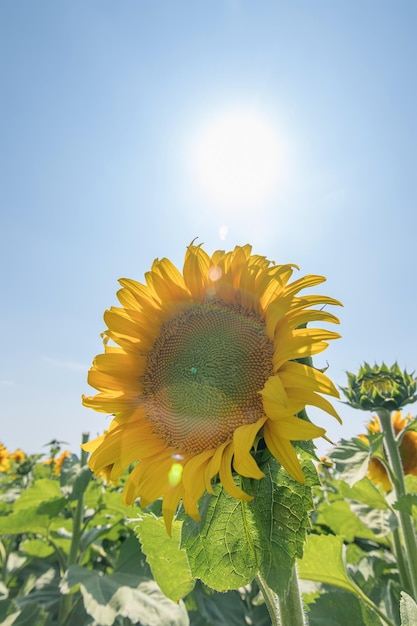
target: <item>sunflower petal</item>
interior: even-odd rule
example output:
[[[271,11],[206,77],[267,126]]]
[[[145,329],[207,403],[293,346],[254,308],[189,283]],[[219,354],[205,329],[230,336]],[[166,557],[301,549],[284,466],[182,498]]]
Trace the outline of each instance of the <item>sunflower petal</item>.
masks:
[[[162,505],[162,511],[165,524],[168,535],[171,536],[172,534],[172,521],[174,516],[176,512],[181,498],[183,494],[183,488],[180,482],[180,484],[174,487],[170,487],[169,490],[165,493]]]
[[[238,488],[233,479],[231,467],[231,462],[234,451],[233,444],[229,443],[230,444],[226,447],[222,456],[219,474],[221,483],[225,489],[232,497],[246,501],[250,501],[254,498],[247,494],[239,488]]]
[[[253,424],[241,426],[235,430],[233,438],[234,454],[233,466],[237,473],[243,476],[258,479],[263,478],[265,475],[259,468],[256,462],[250,453],[252,447],[256,436],[260,429],[261,429],[267,418],[265,416]]]
[[[270,424],[268,421],[264,427],[264,437],[268,448],[281,465],[283,466],[294,479],[301,483],[305,483],[305,478],[295,451],[291,443],[287,439],[282,439],[271,430]]]
[[[269,422],[268,427],[271,433],[275,434],[279,438],[291,441],[304,440],[308,440],[324,436],[326,432],[323,428],[319,427],[308,421],[294,416],[290,416],[285,419]]]
[[[204,250],[202,250],[200,246],[189,245],[187,249],[185,257],[183,271],[185,283],[194,300],[201,301],[207,296],[207,288],[209,284],[209,271],[211,263],[210,258]]]
[[[280,379],[286,389],[293,387],[303,389],[308,389],[315,392],[324,393],[336,397],[341,396],[332,381],[323,373],[319,370],[305,364],[294,362],[286,362],[280,369],[278,373]]]

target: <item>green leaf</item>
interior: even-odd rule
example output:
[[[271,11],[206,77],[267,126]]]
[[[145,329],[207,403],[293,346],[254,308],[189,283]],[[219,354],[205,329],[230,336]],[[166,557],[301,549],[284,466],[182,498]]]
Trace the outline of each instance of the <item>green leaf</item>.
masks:
[[[313,604],[309,605],[308,620],[309,626],[353,626],[381,626],[382,622],[363,602],[345,591],[329,591],[319,597]]]
[[[45,626],[50,618],[41,606],[34,602],[30,602],[21,610],[16,611],[13,613],[8,615],[5,620],[1,622],[1,626]]]
[[[214,497],[206,493],[200,502],[201,523],[187,518],[183,521],[181,545],[186,550],[191,570],[193,576],[200,579],[208,586],[219,591],[224,591],[241,587],[252,581],[259,569],[255,556],[254,544],[252,538],[256,531],[253,518],[246,504],[233,498],[218,483],[214,488]]]
[[[30,556],[41,558],[45,558],[49,556],[54,553],[54,548],[50,544],[45,541],[41,539],[30,539],[20,544],[20,549],[26,554]]]
[[[55,480],[46,478],[37,480],[34,484],[24,491],[14,505],[14,512],[29,508],[37,508],[42,503],[62,498],[62,494],[60,490],[58,482]]]
[[[307,528],[309,527],[308,512],[312,507],[310,484],[317,482],[317,476],[313,465],[309,462],[303,463],[308,485],[302,485],[292,479],[271,456],[261,468],[266,477],[258,481],[244,480],[242,487],[249,493],[253,491],[255,499],[251,502],[240,501],[230,496],[220,485],[216,485],[214,497],[207,494],[202,498],[200,509],[202,521],[196,522],[186,517],[182,532],[182,546],[186,548],[192,574],[214,589],[221,591],[242,587],[252,581],[256,574],[260,571],[270,587],[279,594],[286,590],[295,558],[301,556]]]
[[[411,516],[413,515],[413,506],[417,506],[417,494],[406,494],[401,496],[393,505],[393,508],[399,511],[406,513]]]
[[[164,594],[169,598],[176,602],[189,593],[194,588],[194,580],[188,563],[186,551],[180,548],[180,539],[182,522],[176,521],[172,524],[172,534],[170,538],[166,531],[164,520],[151,515],[145,515],[134,528],[140,540],[142,549],[151,568],[153,576]]]
[[[342,497],[351,499],[366,504],[370,507],[381,510],[388,509],[389,507],[385,497],[373,483],[370,479],[365,476],[352,487],[349,486],[346,482],[342,481],[339,482],[339,492]]]
[[[7,534],[14,535],[29,532],[34,533],[45,534],[50,521],[50,518],[46,515],[39,515],[36,508],[25,508],[9,515],[0,518],[0,534]]]
[[[343,537],[330,535],[309,535],[304,548],[304,556],[299,562],[298,574],[300,578],[323,583],[335,586],[358,595],[356,585],[349,577],[345,568],[343,556]]]
[[[401,626],[415,626],[417,623],[417,604],[406,592],[402,591],[401,594],[400,606]]]
[[[358,438],[354,438],[350,440],[342,439],[338,445],[334,447],[329,454],[329,458],[334,462],[336,470],[340,473],[340,477],[350,486],[352,486],[363,478],[367,474],[372,449]]]
[[[271,620],[262,596],[259,600],[257,596],[259,591],[257,585],[252,585],[244,589],[235,590],[222,593],[213,592],[198,582],[191,596],[196,605],[191,609],[189,608],[191,623],[203,624],[206,626],[240,626],[248,624],[252,624],[256,626],[271,626]],[[198,618],[205,621],[197,621]]]
[[[129,618],[134,624],[139,623],[143,626],[188,626],[189,622],[187,613],[183,603],[177,604],[166,598],[160,590],[155,581],[145,579],[141,576],[135,576],[119,572],[106,576],[97,571],[88,569],[78,566],[71,566],[67,572],[61,588],[64,594],[79,585],[83,599],[86,612],[98,623],[102,626],[112,626],[118,616]]]
[[[354,502],[351,502],[351,509],[352,511],[367,529],[371,531],[377,539],[379,543],[386,543],[385,537],[398,527],[398,520],[395,514],[390,510],[385,510],[375,509],[367,505]],[[359,533],[356,537],[363,537]]]
[[[335,534],[343,537],[346,541],[351,542],[357,537],[371,539],[375,540],[376,538],[374,534],[355,514],[351,509],[348,502],[341,499],[330,504],[323,502],[317,507],[316,523],[330,528]]]

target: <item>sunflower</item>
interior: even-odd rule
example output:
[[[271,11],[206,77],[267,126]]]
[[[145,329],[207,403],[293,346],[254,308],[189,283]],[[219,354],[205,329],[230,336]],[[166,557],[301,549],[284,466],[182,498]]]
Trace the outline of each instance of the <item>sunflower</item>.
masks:
[[[69,450],[65,450],[60,454],[58,458],[54,459],[53,468],[54,475],[59,476],[61,475],[62,467],[64,462],[67,457],[71,456],[71,452]]]
[[[10,454],[6,447],[1,443],[0,444],[0,472],[7,472],[10,468]]]
[[[83,396],[83,404],[100,412],[115,414],[106,433],[83,447],[92,454],[88,462],[94,472],[115,482],[129,465],[136,463],[128,478],[123,495],[125,504],[132,504],[139,497],[143,507],[163,496],[162,509],[168,533],[180,499],[191,518],[199,520],[198,502],[205,490],[213,494],[212,480],[218,474],[223,487],[233,498],[252,500],[235,482],[233,473],[259,480],[264,476],[250,452],[261,435],[272,454],[294,479],[303,483],[305,478],[292,442],[324,436],[326,430],[296,416],[308,405],[316,406],[340,420],[331,403],[321,395],[340,396],[333,383],[320,371],[300,361],[325,350],[330,340],[341,336],[328,330],[305,327],[312,320],[339,323],[334,315],[322,309],[323,305],[340,305],[338,301],[323,295],[298,295],[301,290],[323,283],[324,277],[311,275],[289,282],[296,265],[276,265],[264,257],[253,254],[249,244],[229,252],[217,251],[210,257],[199,244],[187,247],[182,274],[168,259],[155,260],[150,271],[145,274],[146,285],[130,279],[121,279],[118,295],[122,307],[113,307],[103,315],[108,329],[103,333],[105,352],[95,357],[87,382],[100,392],[92,397]]]
[[[411,430],[404,433],[400,440],[399,450],[404,474],[417,476],[417,432]],[[370,462],[367,475],[375,484],[379,484],[383,487],[384,491],[388,492],[392,490],[392,485],[385,466],[382,461],[376,458],[372,458]],[[394,433],[396,437],[401,433],[408,424],[415,419],[409,414],[404,418],[400,411],[395,411],[391,418]],[[381,428],[378,418],[374,417],[368,424],[368,432],[374,434],[380,432]],[[368,443],[370,442],[364,434],[359,437]]]
[[[16,449],[11,455],[10,453],[10,457],[15,463],[19,464],[23,462],[26,458],[26,454],[20,449]]]

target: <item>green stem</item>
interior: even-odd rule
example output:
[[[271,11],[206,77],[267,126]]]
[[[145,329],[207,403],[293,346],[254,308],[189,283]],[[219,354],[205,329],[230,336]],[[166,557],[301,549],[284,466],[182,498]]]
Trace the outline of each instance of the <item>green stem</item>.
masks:
[[[399,530],[397,527],[392,532],[394,543],[394,551],[396,558],[399,572],[401,587],[410,594],[411,589],[410,578],[409,573],[404,557]]]
[[[288,591],[284,598],[280,598],[280,607],[282,626],[306,626],[307,622],[303,607],[298,581],[298,577],[296,568],[294,565],[289,584]]]
[[[271,626],[281,626],[280,612],[278,596],[273,592],[267,584],[265,580],[259,572],[256,576],[256,580],[259,587],[261,591],[271,619]]]
[[[384,443],[386,448],[388,460],[392,470],[394,479],[393,483],[397,501],[406,493],[404,477],[401,459],[392,424],[390,411],[382,409],[378,413],[382,430],[384,434]],[[398,516],[405,546],[406,558],[402,554],[402,559],[408,566],[412,594],[415,601],[417,601],[417,542],[412,521],[409,515],[400,510]]]
[[[77,502],[73,519],[73,528],[69,555],[67,563],[67,569],[72,565],[76,564],[78,559],[79,545],[82,534],[82,527],[84,503],[84,494],[81,494]],[[68,594],[62,595],[59,610],[59,624],[65,624],[72,610],[73,598],[72,594]],[[88,454],[82,449],[80,459],[81,468],[86,465]],[[82,433],[82,444],[86,443],[89,438],[89,433]]]
[[[291,575],[287,591],[282,597],[276,594],[267,584],[264,578],[258,572],[256,579],[259,587],[262,593],[271,618],[272,626],[306,626],[307,622],[304,614],[301,596],[299,588],[296,567],[294,566]]]

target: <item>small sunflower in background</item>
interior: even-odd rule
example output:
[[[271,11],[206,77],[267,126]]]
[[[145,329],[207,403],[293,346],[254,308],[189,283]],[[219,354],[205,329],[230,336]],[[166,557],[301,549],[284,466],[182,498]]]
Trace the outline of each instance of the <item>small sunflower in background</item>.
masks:
[[[400,440],[399,449],[404,475],[412,475],[417,476],[417,431],[408,430],[402,435]],[[383,462],[377,458],[372,458],[370,461],[367,476],[376,484],[381,485],[385,492],[391,491],[393,487],[385,466]],[[416,419],[409,414],[403,418],[401,411],[396,411],[392,415],[391,419],[394,432],[396,437],[412,422]],[[368,433],[375,434],[381,431],[380,423],[376,416],[368,424]],[[364,435],[359,436],[365,443],[369,443],[368,438]]]
[[[71,456],[71,452],[68,450],[64,450],[56,457],[52,456],[42,462],[46,465],[51,465],[54,475],[59,477],[61,475],[62,467],[64,462],[67,457]]]
[[[5,472],[9,471],[10,467],[10,453],[5,446],[1,443],[0,444],[0,472]]]
[[[187,249],[182,273],[167,259],[155,260],[150,271],[145,274],[146,285],[127,278],[119,280],[122,287],[117,295],[121,305],[105,312],[104,353],[96,356],[87,381],[100,393],[89,397],[83,396],[83,404],[100,412],[115,414],[106,434],[84,445],[84,449],[92,453],[88,463],[94,472],[115,482],[130,464],[136,463],[127,481],[123,495],[124,503],[131,504],[139,497],[143,507],[163,496],[162,508],[168,532],[180,499],[191,518],[199,520],[198,501],[205,491],[213,493],[212,480],[217,475],[230,496],[245,500],[253,499],[234,482],[233,471],[245,477],[260,479],[264,476],[250,452],[261,436],[272,454],[299,483],[305,480],[292,440],[309,440],[326,435],[324,429],[297,416],[308,405],[316,406],[340,420],[332,404],[320,394],[340,396],[333,383],[320,371],[301,361],[324,350],[330,340],[341,336],[328,330],[305,327],[312,321],[338,323],[338,319],[322,307],[341,303],[324,295],[299,295],[302,290],[322,283],[325,278],[311,274],[290,283],[295,265],[276,265],[264,257],[253,254],[249,244],[227,252],[219,250],[210,256],[199,246],[191,244]]]
[[[10,458],[17,464],[19,464],[26,460],[26,456],[25,452],[20,449],[16,449],[13,453],[10,454]]]
[[[53,469],[54,475],[59,476],[61,475],[62,467],[64,462],[67,457],[71,456],[71,452],[69,450],[65,450],[54,460]]]

